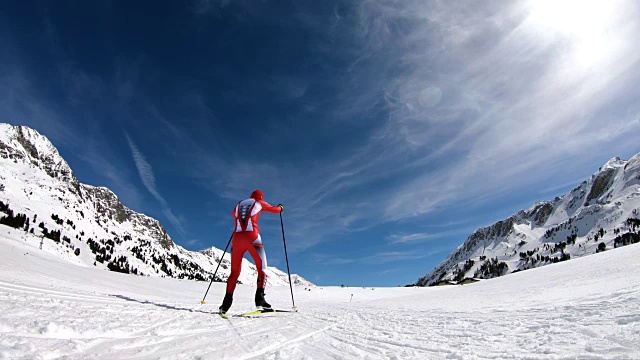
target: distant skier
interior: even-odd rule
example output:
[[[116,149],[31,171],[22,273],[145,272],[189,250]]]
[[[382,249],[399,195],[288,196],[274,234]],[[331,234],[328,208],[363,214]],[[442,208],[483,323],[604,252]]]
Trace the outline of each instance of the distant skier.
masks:
[[[237,204],[232,213],[235,229],[232,238],[231,261],[231,270],[230,275],[227,281],[226,293],[222,304],[219,308],[221,314],[225,314],[231,306],[233,301],[233,295],[241,269],[242,261],[244,254],[248,251],[254,261],[258,272],[257,281],[257,287],[255,297],[255,303],[256,307],[264,309],[272,306],[266,302],[264,290],[266,285],[267,279],[265,271],[267,268],[267,262],[266,255],[258,227],[258,220],[261,212],[266,211],[272,213],[280,213],[284,209],[283,205],[272,206],[263,200],[263,194],[261,190],[254,190],[249,199],[242,200]]]

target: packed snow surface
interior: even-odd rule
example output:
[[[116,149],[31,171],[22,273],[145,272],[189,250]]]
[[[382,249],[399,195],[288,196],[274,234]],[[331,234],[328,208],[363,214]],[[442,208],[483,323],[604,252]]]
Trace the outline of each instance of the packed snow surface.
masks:
[[[230,316],[227,321],[215,314],[223,296],[225,283],[214,283],[204,305],[200,304],[209,283],[168,278],[132,276],[73,264],[38,248],[25,233],[0,226],[0,359],[640,359],[640,244],[627,246],[590,256],[462,286],[418,288],[313,287],[293,287],[298,313],[269,314],[254,318]],[[253,285],[238,285],[230,315],[253,310]],[[267,300],[279,309],[291,309],[292,303],[289,286],[267,287]]]

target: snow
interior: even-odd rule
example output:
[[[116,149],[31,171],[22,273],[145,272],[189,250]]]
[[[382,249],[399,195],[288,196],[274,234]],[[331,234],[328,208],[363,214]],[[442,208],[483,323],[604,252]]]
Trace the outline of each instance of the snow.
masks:
[[[225,283],[213,283],[204,305],[199,304],[209,283],[168,278],[136,276],[76,265],[38,248],[29,234],[0,225],[0,359],[577,359],[640,359],[640,353],[640,243],[585,257],[462,286],[391,288],[314,287],[310,290],[294,286],[295,303],[299,313],[268,314],[260,318],[231,317],[225,320],[214,314],[223,297]],[[230,313],[236,314],[253,309],[253,285],[239,284]],[[290,309],[292,304],[289,286],[267,287],[267,300],[279,309]]]

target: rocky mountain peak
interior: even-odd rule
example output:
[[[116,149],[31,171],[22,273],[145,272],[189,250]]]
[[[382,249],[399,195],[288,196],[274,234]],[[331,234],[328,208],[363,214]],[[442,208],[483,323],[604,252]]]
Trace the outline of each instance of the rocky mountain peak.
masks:
[[[45,171],[49,176],[54,177],[66,182],[77,183],[77,180],[68,164],[60,155],[58,151],[48,139],[33,129],[23,126],[14,126],[7,124],[0,124],[0,156],[6,159],[15,160],[13,162],[22,161]]]
[[[563,196],[551,201],[538,202],[527,210],[523,210],[505,220],[499,221],[492,225],[478,229],[468,237],[466,241],[433,270],[418,280],[417,285],[432,285],[442,282],[461,281],[466,278],[489,278],[590,254],[640,241],[640,153],[626,161],[616,157],[610,160],[588,179]]]

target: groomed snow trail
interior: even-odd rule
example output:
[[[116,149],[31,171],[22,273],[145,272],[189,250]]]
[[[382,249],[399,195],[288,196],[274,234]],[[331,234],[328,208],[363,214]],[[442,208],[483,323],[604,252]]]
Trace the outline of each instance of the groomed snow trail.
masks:
[[[224,284],[213,284],[205,305],[199,305],[208,283],[119,274],[70,264],[38,248],[39,240],[11,234],[3,228],[0,234],[0,359],[640,359],[640,261],[640,244],[461,287],[415,288],[358,288],[320,287],[311,289],[293,288],[299,313],[267,314],[257,318],[230,317],[227,321],[214,314],[224,294]],[[237,314],[253,309],[253,287],[239,284],[230,313]],[[277,308],[288,309],[292,305],[288,287],[269,287],[266,298]]]

